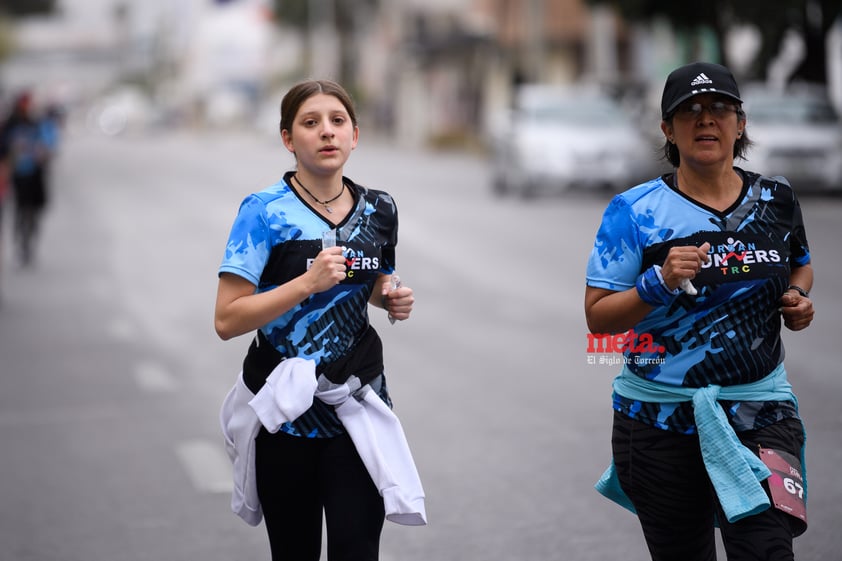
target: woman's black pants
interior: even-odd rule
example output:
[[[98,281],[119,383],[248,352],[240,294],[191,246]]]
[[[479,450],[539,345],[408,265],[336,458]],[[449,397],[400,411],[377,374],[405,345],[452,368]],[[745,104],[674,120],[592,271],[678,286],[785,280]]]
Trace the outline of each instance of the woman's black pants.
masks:
[[[653,561],[711,561],[716,559],[714,531],[715,521],[719,525],[728,561],[792,561],[793,557],[794,518],[774,507],[730,524],[726,519],[704,467],[697,435],[686,435],[655,428],[615,411],[612,444],[615,463],[621,486],[634,505]],[[785,451],[798,458],[803,442],[803,429],[800,419],[786,419],[763,429],[737,433],[742,443],[754,451],[760,446]],[[763,486],[770,493],[764,481]]]

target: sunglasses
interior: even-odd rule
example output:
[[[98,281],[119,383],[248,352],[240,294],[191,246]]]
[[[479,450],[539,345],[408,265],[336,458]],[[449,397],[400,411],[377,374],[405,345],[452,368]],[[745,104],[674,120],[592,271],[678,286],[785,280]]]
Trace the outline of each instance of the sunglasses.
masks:
[[[731,114],[739,111],[739,108],[734,104],[722,101],[714,101],[708,104],[703,104],[698,102],[686,103],[680,104],[675,111],[675,115],[684,119],[693,119],[697,118],[706,110],[714,118],[719,119],[724,118]]]

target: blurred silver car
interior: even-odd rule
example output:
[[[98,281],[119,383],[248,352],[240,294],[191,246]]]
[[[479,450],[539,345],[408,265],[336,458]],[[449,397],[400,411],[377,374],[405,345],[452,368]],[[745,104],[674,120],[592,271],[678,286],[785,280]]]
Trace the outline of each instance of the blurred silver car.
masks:
[[[747,116],[747,131],[754,145],[749,149],[745,168],[770,176],[782,175],[788,179],[796,191],[807,192],[842,191],[842,124],[824,92],[820,89],[804,87],[783,92],[776,92],[764,87],[755,85],[744,89],[742,95]]]
[[[588,88],[564,88],[540,85],[525,85],[517,91],[513,108],[504,119],[499,120],[492,133],[492,188],[497,195],[514,194],[527,197],[543,194],[557,194],[571,189],[590,188],[626,189],[646,179],[658,157],[657,150],[649,144],[630,118],[613,99],[597,90]]]

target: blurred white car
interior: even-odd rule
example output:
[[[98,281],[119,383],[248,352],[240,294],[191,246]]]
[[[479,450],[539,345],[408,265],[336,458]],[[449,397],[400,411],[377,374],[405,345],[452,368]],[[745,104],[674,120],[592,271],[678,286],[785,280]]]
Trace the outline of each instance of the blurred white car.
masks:
[[[565,88],[541,85],[524,85],[517,91],[513,109],[495,125],[492,134],[492,186],[496,194],[515,194],[526,197],[542,194],[556,194],[572,189],[608,188],[616,191],[628,188],[646,179],[660,155],[629,117],[613,99],[595,89],[585,88]]]
[[[151,98],[139,88],[130,86],[124,86],[116,89],[96,100],[90,108],[87,115],[89,128],[109,136],[117,136],[132,131],[139,131],[147,129],[156,119],[157,110]]]
[[[742,92],[747,119],[747,132],[754,144],[748,151],[745,168],[769,176],[782,175],[788,179],[795,190],[805,192],[842,191],[842,123],[823,91],[809,88],[795,89],[784,92],[775,92],[763,87],[751,86]]]

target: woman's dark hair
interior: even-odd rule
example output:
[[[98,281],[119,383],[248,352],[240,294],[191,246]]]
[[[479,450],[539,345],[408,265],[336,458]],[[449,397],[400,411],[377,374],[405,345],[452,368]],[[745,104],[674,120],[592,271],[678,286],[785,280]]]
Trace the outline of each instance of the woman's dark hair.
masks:
[[[736,159],[745,159],[749,148],[753,143],[749,138],[745,127],[742,134],[735,142],[733,150],[733,157]],[[674,143],[669,142],[666,138],[663,147],[663,152],[662,159],[668,161],[672,166],[677,168],[680,163],[680,154],[678,149]],[[745,120],[746,115],[742,108],[738,106],[737,114],[738,120]],[[671,124],[674,113],[668,117],[667,122]]]
[[[342,86],[335,82],[328,80],[307,80],[294,85],[283,98],[281,105],[280,131],[286,130],[291,132],[294,119],[303,103],[312,96],[318,94],[332,95],[342,103],[348,113],[354,128],[358,125],[357,119],[353,102],[350,96]]]

